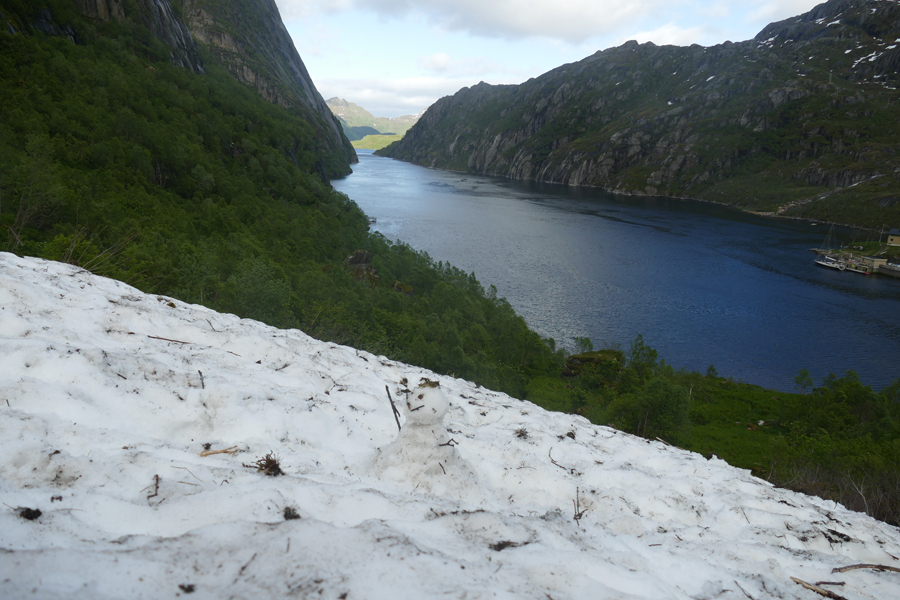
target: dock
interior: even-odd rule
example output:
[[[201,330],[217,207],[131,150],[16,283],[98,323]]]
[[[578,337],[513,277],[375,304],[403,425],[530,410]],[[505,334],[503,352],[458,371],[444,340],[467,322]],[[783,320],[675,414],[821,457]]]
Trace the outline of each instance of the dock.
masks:
[[[811,248],[810,251],[820,255],[826,255],[832,264],[824,265],[843,271],[848,271],[865,275],[876,274],[900,278],[900,264],[889,263],[886,258],[866,256],[855,256],[851,253],[839,250],[825,251],[819,248]]]

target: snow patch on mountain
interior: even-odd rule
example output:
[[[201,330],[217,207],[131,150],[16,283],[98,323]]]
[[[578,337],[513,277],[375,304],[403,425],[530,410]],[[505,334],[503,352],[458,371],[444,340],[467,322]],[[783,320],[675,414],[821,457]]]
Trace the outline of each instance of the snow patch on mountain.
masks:
[[[68,265],[0,253],[0,588],[2,598],[170,598],[180,594],[195,597],[449,598],[744,599],[816,597],[791,580],[845,582],[832,590],[848,598],[900,598],[898,574],[864,569],[833,575],[831,569],[864,562],[900,567],[900,533],[894,528],[825,500],[781,490],[723,462],[591,424],[578,416],[550,412],[470,383],[306,336],[141,291]],[[284,475],[269,477],[261,465],[276,459]],[[395,421],[391,400],[401,409]]]

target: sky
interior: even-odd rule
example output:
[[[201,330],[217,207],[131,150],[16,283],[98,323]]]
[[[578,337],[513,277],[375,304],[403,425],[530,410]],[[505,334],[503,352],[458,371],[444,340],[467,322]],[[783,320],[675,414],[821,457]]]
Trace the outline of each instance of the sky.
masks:
[[[807,0],[416,0],[276,0],[283,20],[320,93],[327,99],[336,96],[358,104],[380,118],[420,113],[439,98],[483,81],[492,84],[518,84],[555,68],[633,39],[641,43],[711,46],[729,40],[736,42],[753,38],[767,24],[807,12],[821,1]]]

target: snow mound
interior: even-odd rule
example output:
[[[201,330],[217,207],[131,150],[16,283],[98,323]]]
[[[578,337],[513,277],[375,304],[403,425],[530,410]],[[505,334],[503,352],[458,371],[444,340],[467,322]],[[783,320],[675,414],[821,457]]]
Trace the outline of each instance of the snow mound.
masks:
[[[832,569],[864,562],[900,567],[900,534],[896,529],[827,501],[781,490],[725,463],[593,425],[580,417],[549,412],[470,383],[306,336],[139,291],[72,266],[0,253],[0,534],[0,596],[4,598],[262,598],[291,596],[354,599],[450,598],[745,599],[817,597],[791,580],[845,582],[832,590],[846,598],[900,598],[900,575],[865,568],[832,575]],[[387,391],[406,414],[399,435]],[[284,475],[259,468],[276,459]]]

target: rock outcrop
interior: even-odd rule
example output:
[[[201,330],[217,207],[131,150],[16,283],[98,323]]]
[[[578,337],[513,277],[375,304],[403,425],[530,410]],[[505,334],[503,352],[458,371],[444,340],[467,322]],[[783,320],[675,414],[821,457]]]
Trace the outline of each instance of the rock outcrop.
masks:
[[[197,73],[205,73],[199,56],[196,44],[187,26],[177,14],[168,0],[135,0],[138,12],[134,17],[145,25],[153,35],[166,43],[171,49],[173,63]],[[101,21],[113,19],[119,22],[125,21],[127,15],[123,0],[73,0],[87,17]]]
[[[719,201],[759,210],[774,210],[787,200],[824,192],[827,188],[860,184],[857,190],[875,200],[899,187],[897,144],[900,140],[900,74],[900,3],[886,0],[832,0],[801,16],[769,25],[752,40],[709,47],[678,47],[630,42],[561,67],[519,85],[477,85],[435,102],[402,140],[377,153],[432,167],[578,186],[595,186],[622,193],[693,197]]]

